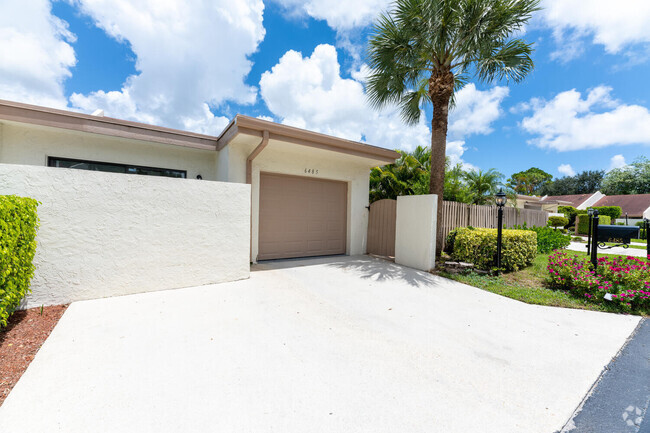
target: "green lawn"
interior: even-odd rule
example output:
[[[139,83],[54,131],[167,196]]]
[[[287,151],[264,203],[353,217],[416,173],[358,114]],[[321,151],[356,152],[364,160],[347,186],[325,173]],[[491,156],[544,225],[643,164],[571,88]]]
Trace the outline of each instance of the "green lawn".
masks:
[[[547,274],[548,254],[539,254],[531,266],[517,272],[513,272],[499,276],[480,275],[475,273],[461,274],[450,274],[443,271],[438,273],[442,276],[507,297],[531,304],[602,311],[617,312],[616,308],[607,304],[597,305],[575,297],[568,293],[562,291],[547,289],[544,282]],[[566,251],[567,253],[585,257],[586,253]],[[617,255],[607,254],[599,254],[599,257],[617,257]]]

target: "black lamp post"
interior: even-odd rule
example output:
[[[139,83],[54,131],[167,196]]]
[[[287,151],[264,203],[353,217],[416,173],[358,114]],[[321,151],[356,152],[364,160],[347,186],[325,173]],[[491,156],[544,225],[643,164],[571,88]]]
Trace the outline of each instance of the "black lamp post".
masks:
[[[588,256],[591,252],[591,239],[592,225],[592,221],[594,210],[595,209],[589,208],[588,211],[589,226],[588,231],[588,239],[587,250]]]
[[[503,207],[505,206],[507,200],[506,195],[503,191],[503,188],[496,194],[495,201],[498,208],[498,213],[497,252],[497,274],[499,274],[501,270],[501,258],[502,236]]]

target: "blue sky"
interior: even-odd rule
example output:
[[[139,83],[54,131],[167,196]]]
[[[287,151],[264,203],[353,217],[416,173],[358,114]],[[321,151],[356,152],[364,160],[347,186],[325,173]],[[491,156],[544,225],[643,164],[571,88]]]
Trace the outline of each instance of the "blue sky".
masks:
[[[417,145],[428,145],[431,109],[426,110],[421,123],[413,128],[402,125],[397,109],[373,110],[366,103],[363,82],[366,71],[363,54],[371,23],[378,11],[389,6],[389,0],[358,0],[352,3],[335,0],[277,0],[263,3],[257,0],[187,2],[168,0],[12,0],[0,3],[0,71],[0,98],[87,112],[104,109],[105,115],[217,135],[237,112],[390,148],[411,149]],[[448,153],[453,161],[484,169],[495,168],[507,175],[536,165],[556,176],[587,170],[611,169],[650,153],[650,96],[647,82],[650,70],[650,1],[628,0],[625,9],[607,0],[545,0],[523,36],[535,44],[535,71],[521,84],[473,82],[459,93],[457,109],[451,114]]]

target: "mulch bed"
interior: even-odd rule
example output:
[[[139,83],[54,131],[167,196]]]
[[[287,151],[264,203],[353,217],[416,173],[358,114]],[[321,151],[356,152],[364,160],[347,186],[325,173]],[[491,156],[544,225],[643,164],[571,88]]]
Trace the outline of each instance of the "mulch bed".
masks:
[[[58,305],[43,308],[42,313],[40,307],[16,312],[10,317],[7,327],[0,330],[0,405],[1,405],[24,372],[67,308],[67,305]]]

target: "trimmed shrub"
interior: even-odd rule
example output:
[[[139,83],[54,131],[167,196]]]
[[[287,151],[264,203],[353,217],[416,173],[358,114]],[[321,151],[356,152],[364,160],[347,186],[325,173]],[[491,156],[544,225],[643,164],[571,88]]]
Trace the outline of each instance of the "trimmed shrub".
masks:
[[[567,226],[569,223],[569,219],[565,217],[556,216],[552,216],[548,218],[548,222],[547,225],[554,228]]]
[[[18,306],[23,298],[29,293],[30,282],[34,272],[33,258],[36,248],[36,232],[38,225],[37,208],[38,202],[32,199],[13,196],[0,196],[0,328],[7,326],[7,320]]]
[[[576,221],[576,229],[578,234],[583,234],[587,235],[589,230],[589,219],[588,215],[578,215]],[[609,225],[611,222],[611,217],[604,215],[599,217],[599,225]]]
[[[529,227],[525,224],[522,226],[515,225],[512,229],[523,230],[529,230],[537,232],[537,252],[540,254],[547,254],[555,250],[567,247],[570,243],[571,238],[570,235],[564,234],[566,230],[558,231],[547,226],[543,227]]]
[[[454,231],[453,249],[450,255],[456,260],[474,263],[477,268],[485,270],[490,270],[496,266],[497,229],[475,228],[459,228]],[[537,234],[531,230],[507,230],[502,231],[502,268],[507,271],[518,270],[531,264],[537,255]]]
[[[595,209],[599,211],[599,215],[602,216],[609,216],[611,220],[614,220],[620,217],[622,213],[621,207],[617,206],[602,206],[598,207],[593,207],[593,209]]]

